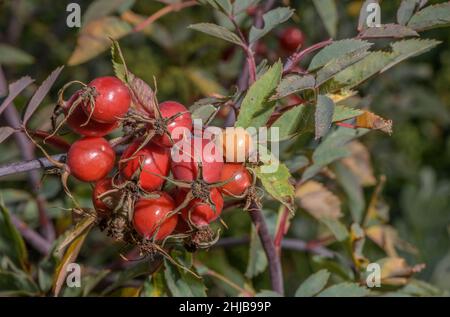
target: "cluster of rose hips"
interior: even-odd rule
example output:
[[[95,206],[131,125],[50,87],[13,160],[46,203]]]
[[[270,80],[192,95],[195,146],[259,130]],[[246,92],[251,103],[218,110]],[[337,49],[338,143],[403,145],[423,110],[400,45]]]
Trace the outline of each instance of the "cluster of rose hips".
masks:
[[[80,181],[93,183],[92,201],[101,227],[113,238],[151,250],[151,246],[164,244],[170,238],[181,239],[185,246],[196,248],[210,245],[214,240],[213,232],[209,228],[209,224],[218,219],[224,206],[223,196],[246,199],[254,189],[254,175],[244,162],[236,163],[236,153],[242,152],[247,158],[251,147],[251,137],[244,129],[234,128],[223,130],[217,138],[213,139],[192,133],[193,125],[191,114],[185,106],[175,101],[168,101],[158,104],[155,97],[153,101],[153,111],[133,108],[133,90],[116,77],[99,77],[73,94],[68,101],[60,101],[65,123],[82,138],[72,144],[68,152],[66,166],[68,172]],[[103,138],[122,124],[123,129],[122,152],[119,145]],[[190,148],[190,159],[177,161],[172,159],[172,152]],[[215,154],[218,150],[225,155],[224,159],[217,160]],[[180,130],[184,133],[174,133]],[[123,153],[118,157],[118,151]]]

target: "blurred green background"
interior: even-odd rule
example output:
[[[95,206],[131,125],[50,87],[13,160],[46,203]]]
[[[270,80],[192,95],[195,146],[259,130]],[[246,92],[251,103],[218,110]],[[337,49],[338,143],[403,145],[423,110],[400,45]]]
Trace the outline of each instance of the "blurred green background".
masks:
[[[416,247],[418,254],[402,253],[412,263],[424,262],[428,266],[418,276],[442,289],[450,290],[450,32],[446,28],[426,32],[425,37],[435,38],[444,42],[430,52],[401,64],[364,85],[360,92],[362,97],[371,103],[371,111],[394,121],[394,132],[391,137],[376,131],[363,139],[371,153],[376,174],[388,177],[383,195],[390,208],[391,223],[398,229],[400,237]],[[226,93],[236,81],[241,71],[242,54],[224,42],[187,29],[188,24],[221,19],[209,9],[201,7],[191,7],[168,15],[159,20],[147,31],[126,35],[120,42],[129,68],[148,83],[153,83],[153,76],[157,79],[159,101],[171,99],[190,105],[196,100],[212,92]],[[28,75],[40,82],[56,67],[67,63],[75,49],[80,29],[66,27],[66,6],[69,1],[33,0],[0,1],[0,41],[19,48],[26,53],[22,62],[12,65],[6,64],[3,68],[9,81]],[[32,126],[45,129],[49,127],[47,119],[53,109],[58,89],[64,83],[71,80],[89,81],[97,76],[113,74],[109,53],[107,49],[91,60],[74,66],[66,66],[45,102],[34,116]],[[282,1],[297,10],[294,18],[263,39],[270,59],[283,54],[278,47],[277,34],[285,25],[295,25],[302,29],[307,38],[307,45],[326,39],[328,35],[319,20],[317,12],[310,1]],[[27,198],[25,175],[17,175],[0,181],[1,192],[9,208],[32,226],[37,226],[36,206]],[[247,261],[247,246],[227,250],[215,249],[201,256],[207,264],[237,281],[244,281],[240,272],[245,272]],[[314,260],[311,256],[285,250],[283,261],[288,293],[292,293],[298,285],[314,268]],[[70,223],[70,217],[58,207],[68,207],[58,181],[55,177],[47,177],[43,183],[42,191],[49,201],[51,213],[60,232]],[[82,253],[91,266],[100,268],[117,258],[117,246],[104,246],[100,232],[96,233]],[[362,1],[337,1],[339,12],[338,39],[355,36],[359,11]],[[226,236],[241,236],[249,231],[249,217],[235,217],[235,211],[223,216],[231,229],[226,232]],[[0,145],[0,165],[21,158],[13,138]],[[137,0],[132,7],[133,12],[146,17],[164,6],[156,1]],[[382,23],[393,22],[400,1],[382,1]],[[309,236],[308,221],[296,216],[289,235],[304,238]],[[89,205],[89,185],[71,186],[84,204]],[[233,294],[226,286],[213,287],[210,281],[211,295]],[[15,103],[19,109],[24,106],[33,89],[29,88]],[[83,13],[92,1],[70,1],[80,3]],[[261,285],[267,281],[267,275],[261,275]],[[277,217],[273,212],[269,217]]]

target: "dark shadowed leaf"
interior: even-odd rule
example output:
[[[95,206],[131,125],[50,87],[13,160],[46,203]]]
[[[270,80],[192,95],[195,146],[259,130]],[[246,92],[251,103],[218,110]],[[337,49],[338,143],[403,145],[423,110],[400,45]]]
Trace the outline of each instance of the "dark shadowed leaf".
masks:
[[[24,241],[21,235],[17,229],[12,222],[9,212],[1,201],[0,206],[0,210],[1,214],[0,221],[0,230],[1,228],[0,237],[8,242],[8,246],[7,250],[1,250],[3,254],[5,254],[14,261],[14,263],[25,271],[28,271],[29,267],[28,260],[28,252]]]
[[[253,43],[257,41],[268,33],[277,26],[282,23],[286,21],[291,17],[294,12],[295,11],[287,7],[279,7],[268,12],[263,15],[264,25],[262,29],[257,28],[253,26],[252,27],[249,34],[249,43]]]
[[[275,95],[271,97],[271,100],[281,99],[294,93],[297,93],[309,89],[314,89],[315,85],[316,85],[314,75],[299,75],[293,74],[295,75],[289,75],[283,78],[278,86],[277,86]]]
[[[336,41],[324,48],[316,54],[309,65],[308,70],[311,71],[322,67],[328,63],[332,60],[340,57],[355,51],[366,49],[368,50],[373,44],[366,41],[354,39],[346,39],[344,40]]]
[[[249,279],[253,278],[261,273],[266,269],[268,264],[266,255],[262,247],[257,231],[252,224],[251,232],[249,252],[247,267],[245,275]]]
[[[64,239],[59,243],[55,249],[55,255],[59,257],[60,256],[61,256],[64,251],[73,241],[79,237],[86,231],[93,226],[94,223],[96,219],[93,217],[88,216],[83,218],[72,228],[66,233]]]
[[[94,20],[82,28],[77,40],[77,45],[68,62],[68,65],[73,66],[83,63],[95,57],[109,48],[111,43],[110,38],[117,40],[128,34],[132,29],[130,25],[119,18],[112,16],[109,16]]]
[[[415,37],[420,36],[415,30],[405,26],[397,24],[386,24],[379,27],[372,27],[364,29],[360,34],[360,37],[365,39],[372,38],[396,38]]]
[[[322,20],[328,33],[331,37],[335,37],[337,32],[338,18],[338,13],[335,0],[312,0]]]
[[[41,103],[52,87],[54,83],[58,77],[64,66],[59,66],[61,67],[56,68],[39,87],[34,94],[27,106],[24,116],[23,120],[23,124],[26,125],[28,121],[33,114]]]
[[[153,273],[161,264],[162,260],[162,256],[158,255],[151,261],[147,260],[141,261],[121,271],[114,282],[102,291],[102,295],[106,295],[123,286],[127,284],[129,281],[142,276],[147,276]]]
[[[89,296],[100,282],[110,273],[110,270],[106,269],[98,271],[94,274],[86,276],[84,276],[82,284],[82,291],[81,296],[85,297]]]
[[[0,296],[35,296],[39,295],[39,288],[34,282],[31,277],[22,272],[0,272]]]
[[[9,85],[8,90],[9,94],[8,95],[0,106],[0,114],[5,110],[7,106],[9,106],[12,102],[25,88],[35,81],[28,76],[25,76],[10,84]]]
[[[165,270],[164,272],[167,285],[173,297],[206,297],[206,288],[203,282],[203,280],[196,277],[190,273],[176,266],[169,261],[165,259]]]
[[[270,96],[278,85],[281,78],[282,66],[281,61],[278,61],[262,76],[254,83],[252,85],[248,91],[242,102],[238,118],[235,126],[247,128],[251,126],[257,128],[266,124],[267,120],[269,119],[275,105],[275,102],[267,102],[268,97]]]
[[[333,100],[328,97],[323,95],[319,95],[317,101],[315,113],[315,138],[318,139],[326,135],[330,129],[333,117],[334,109],[334,104]]]
[[[447,27],[450,23],[450,2],[442,3],[428,6],[414,14],[407,25],[409,27],[418,31],[421,31],[441,27]]]
[[[322,269],[308,277],[300,286],[295,293],[295,297],[311,297],[315,295],[321,291],[326,285],[330,276],[330,271],[329,273],[326,269]]]
[[[30,55],[22,50],[7,44],[0,44],[0,65],[11,65],[26,64],[30,64],[34,62],[34,57]]]
[[[15,132],[15,129],[14,129],[10,127],[0,127],[0,143],[1,143],[5,140]]]
[[[344,283],[337,284],[330,287],[318,294],[318,297],[362,297],[368,295],[370,291],[366,288],[362,287],[355,283],[344,282]]]
[[[202,32],[207,34],[224,40],[238,45],[243,45],[243,44],[240,38],[235,34],[226,28],[225,27],[210,23],[197,23],[199,24],[194,24],[189,26],[189,28]]]

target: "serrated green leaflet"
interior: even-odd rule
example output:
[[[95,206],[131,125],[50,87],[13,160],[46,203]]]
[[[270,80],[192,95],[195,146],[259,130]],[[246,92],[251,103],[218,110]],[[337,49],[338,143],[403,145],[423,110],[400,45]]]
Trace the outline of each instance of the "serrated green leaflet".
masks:
[[[369,49],[373,44],[366,41],[354,39],[346,39],[344,40],[336,41],[324,48],[316,54],[309,65],[308,70],[311,71],[322,67],[328,63],[332,60],[349,53],[366,48]]]
[[[281,61],[278,61],[250,87],[242,102],[238,118],[236,122],[235,126],[244,128],[253,127],[257,128],[265,125],[274,109],[275,103],[267,101],[268,97],[271,95],[280,82],[282,69],[282,65]]]
[[[429,6],[425,8],[414,14],[407,25],[409,27],[416,30],[421,31],[440,27],[444,27],[450,25],[450,2],[447,2]]]

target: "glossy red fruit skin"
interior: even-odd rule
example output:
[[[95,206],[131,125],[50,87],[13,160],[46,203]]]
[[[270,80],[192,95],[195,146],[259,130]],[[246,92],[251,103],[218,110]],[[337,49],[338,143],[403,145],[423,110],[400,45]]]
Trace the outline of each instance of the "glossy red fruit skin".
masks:
[[[252,177],[244,165],[236,163],[225,163],[222,170],[221,177],[221,182],[225,181],[232,180],[224,185],[220,188],[223,194],[229,195],[230,194],[237,196],[243,195],[247,189],[252,185]]]
[[[89,182],[101,180],[106,177],[109,172],[113,169],[115,160],[115,152],[105,138],[95,137],[85,137],[72,144],[68,152],[67,159],[67,163],[71,174],[81,181]]]
[[[173,139],[175,143],[179,141],[183,138],[184,133],[190,133],[192,129],[192,119],[191,114],[185,106],[180,103],[173,101],[166,101],[159,104],[160,111],[162,116],[162,118],[166,119],[180,113],[183,113],[167,124],[167,128]],[[159,136],[155,136],[152,141],[165,147],[172,147],[172,143],[167,135],[166,134]],[[175,134],[171,133],[177,128],[185,129],[182,135],[178,130]]]
[[[99,122],[108,123],[112,123],[116,122],[126,114],[131,104],[131,97],[129,89],[122,81],[115,77],[109,76],[96,78],[87,85],[94,88],[96,92],[95,101],[95,106],[89,102],[84,102],[82,107],[86,115],[88,116],[92,113],[91,118]]]
[[[299,29],[295,27],[289,27],[285,29],[281,32],[280,39],[280,44],[282,48],[289,52],[293,52],[296,51],[299,46],[303,46],[305,39],[303,32]]]
[[[184,148],[187,152],[190,146],[191,154],[187,160],[176,161],[176,159],[172,154],[171,170],[175,179],[187,181],[192,181],[196,179],[198,175],[198,162],[201,158],[203,169],[203,179],[208,183],[218,182],[220,179],[221,170],[223,166],[223,159],[221,155],[217,155],[218,149],[212,141],[204,138],[193,137],[193,138],[179,142],[184,144],[186,146],[180,145],[180,153]]]
[[[96,182],[92,194],[92,199],[94,207],[97,213],[101,217],[106,217],[110,215],[112,211],[105,203],[100,197],[100,196],[106,192],[113,190],[112,177],[107,177]],[[113,199],[113,204],[115,203],[118,197],[118,191],[113,193],[107,195],[107,199]]]
[[[156,232],[155,240],[159,241],[170,235],[174,230],[177,225],[178,219],[177,213],[167,218],[166,218],[168,214],[176,208],[174,200],[165,192],[153,192],[160,196],[157,198],[142,198],[137,201],[134,208],[133,223],[134,227],[139,234],[148,239],[151,239]]]
[[[141,140],[137,140],[128,147],[122,155],[121,160],[127,159],[133,155],[134,157],[134,158],[119,164],[119,169],[122,176],[127,180],[131,180],[135,172],[140,168],[142,162],[142,170],[139,179],[140,188],[148,192],[152,192],[161,188],[165,180],[158,175],[167,176],[170,171],[170,153],[164,148],[152,143],[149,143],[134,155],[135,152],[141,143]]]
[[[97,137],[101,137],[107,135],[118,127],[118,122],[108,123],[103,123],[95,121],[91,118],[87,124],[85,124],[88,120],[88,116],[84,112],[81,104],[77,105],[72,111],[71,115],[68,115],[70,108],[75,101],[79,96],[81,92],[77,91],[67,102],[64,107],[64,112],[67,119],[66,124],[75,132],[83,136]]]
[[[195,199],[191,200],[187,206],[181,210],[181,216],[184,221],[187,222],[189,221],[189,212],[191,222],[197,227],[203,227],[208,225],[219,217],[223,209],[224,202],[221,192],[216,188],[211,188],[210,195],[211,199],[215,206],[215,211],[206,203],[199,199]],[[186,196],[187,192],[186,190],[181,190],[181,189],[176,192],[175,199],[176,203],[181,204]]]

